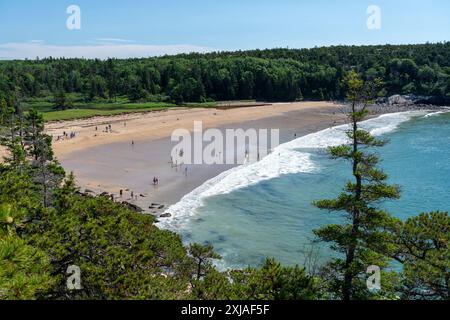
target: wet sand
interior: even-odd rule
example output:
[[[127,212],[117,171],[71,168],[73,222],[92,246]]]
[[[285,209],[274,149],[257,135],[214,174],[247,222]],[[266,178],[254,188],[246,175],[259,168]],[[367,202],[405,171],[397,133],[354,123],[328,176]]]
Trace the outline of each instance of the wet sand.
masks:
[[[273,129],[280,129],[280,143],[345,122],[346,117],[340,110],[340,106],[324,102],[284,104],[251,108],[257,110],[192,110],[192,114],[183,110],[181,113],[184,120],[180,120],[180,114],[168,114],[157,120],[159,127],[155,123],[154,117],[133,119],[127,118],[127,134],[114,133],[114,128],[123,125],[124,118],[114,122],[110,119],[105,119],[112,123],[113,133],[101,133],[105,138],[91,136],[95,133],[94,125],[100,126],[95,122],[77,124],[80,128],[75,139],[55,143],[55,152],[67,172],[73,171],[82,190],[88,189],[96,193],[106,192],[114,194],[116,201],[126,201],[135,204],[150,213],[157,214],[162,211],[148,208],[153,203],[162,204],[166,207],[177,202],[185,195],[208,180],[233,167],[232,165],[189,165],[175,168],[170,162],[170,153],[177,142],[171,142],[170,135],[175,128],[193,129],[193,121],[203,120],[204,129],[214,127],[221,130],[238,128]],[[73,125],[53,124],[48,133],[56,134],[57,130],[76,131]],[[147,135],[140,130],[136,133],[131,128],[140,127],[146,123],[151,127],[146,130]],[[153,177],[158,177],[159,185],[153,186]],[[131,191],[139,197],[131,199]],[[123,189],[123,196],[121,199],[118,192]],[[208,116],[213,117],[214,121],[208,120]],[[159,130],[159,134],[150,134]],[[108,144],[107,138],[112,139]],[[187,167],[187,176],[184,168]],[[130,144],[133,139],[134,145]],[[98,141],[97,145],[92,143]]]

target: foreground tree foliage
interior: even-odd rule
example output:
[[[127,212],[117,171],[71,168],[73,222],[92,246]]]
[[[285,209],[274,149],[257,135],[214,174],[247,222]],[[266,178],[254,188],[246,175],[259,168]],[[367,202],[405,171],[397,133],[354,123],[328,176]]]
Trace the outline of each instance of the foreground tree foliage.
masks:
[[[401,295],[404,299],[422,299],[433,300],[437,299],[450,300],[450,218],[448,213],[440,212],[433,212],[435,213],[423,214],[409,219],[404,222],[398,220],[391,229],[392,234],[393,248],[391,255],[394,259],[402,264],[403,269],[400,275],[402,279],[399,291]]]
[[[2,205],[0,208],[0,299],[32,299],[39,295],[43,294],[55,284],[55,279],[50,275],[51,267],[48,256],[41,250],[27,244],[25,240],[21,238],[17,234],[17,230],[22,228],[22,222],[23,216],[19,210],[8,205]]]
[[[68,298],[121,299],[139,298],[154,299],[184,299],[188,280],[182,273],[187,257],[178,235],[160,230],[153,225],[154,221],[152,217],[132,213],[121,205],[116,204],[105,198],[87,198],[71,192],[72,181],[68,180],[56,197],[57,208],[46,211],[46,215],[42,217],[42,223],[31,226],[29,232],[34,235],[31,239],[31,243],[40,248],[45,248],[51,259],[58,281],[58,285],[52,294],[59,298],[65,294]],[[82,291],[67,294],[65,272],[70,265],[76,265],[82,269]]]
[[[243,270],[233,270],[222,274],[213,268],[208,269],[201,281],[196,281],[193,290],[194,296],[199,299],[214,300],[232,300],[236,299],[243,300],[313,300],[323,298],[320,285],[321,281],[319,278],[307,274],[304,268],[298,266],[290,267],[281,266],[279,263],[272,259],[267,259],[260,268],[247,268]]]
[[[258,269],[250,268],[240,271],[233,271],[232,276],[234,288],[238,297],[248,300],[312,300],[321,298],[320,284],[321,280],[307,274],[303,268],[298,266],[290,267],[282,267],[279,263],[272,259],[267,259],[262,267]]]

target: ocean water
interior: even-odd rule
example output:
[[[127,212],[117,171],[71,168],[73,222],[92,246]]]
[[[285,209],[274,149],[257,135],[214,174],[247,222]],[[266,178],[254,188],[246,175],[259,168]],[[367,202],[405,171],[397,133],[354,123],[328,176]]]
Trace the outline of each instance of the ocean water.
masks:
[[[337,196],[347,180],[351,178],[351,168],[348,162],[340,160],[331,160],[326,152],[326,147],[346,143],[345,126],[338,126],[303,137],[279,146],[268,156],[259,162],[234,168],[209,181],[186,196],[178,203],[168,209],[173,216],[160,222],[160,226],[181,233],[185,242],[212,243],[223,259],[218,263],[221,268],[237,268],[260,265],[266,257],[273,257],[287,265],[301,264],[306,251],[310,250],[315,239],[312,230],[330,223],[339,223],[343,221],[338,213],[332,214],[315,208],[311,203],[315,200]],[[390,182],[401,186],[402,196],[401,200],[385,202],[379,205],[386,209],[393,215],[403,219],[425,212],[440,210],[450,211],[450,113],[407,112],[386,115],[364,122],[363,127],[375,135],[389,140],[388,145],[376,150],[382,159],[381,167],[389,174]],[[322,260],[326,260],[332,253],[325,244],[317,243],[313,245]]]

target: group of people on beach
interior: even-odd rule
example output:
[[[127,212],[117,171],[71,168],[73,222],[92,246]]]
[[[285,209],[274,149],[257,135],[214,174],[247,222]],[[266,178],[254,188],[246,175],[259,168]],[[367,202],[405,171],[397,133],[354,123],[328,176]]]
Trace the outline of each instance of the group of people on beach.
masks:
[[[138,196],[134,194],[134,191],[130,191],[130,198],[133,200],[137,200],[138,198]],[[123,189],[120,189],[119,194],[121,199],[123,196]]]
[[[105,133],[106,132],[112,133],[112,125],[110,124],[108,124],[105,129]]]
[[[245,152],[245,159],[246,163],[249,163],[250,161],[250,154],[248,149],[246,149]],[[257,161],[259,162],[261,159],[259,151],[257,154]]]
[[[188,167],[182,163],[178,164],[178,162],[177,160],[173,161],[173,159],[172,155],[169,163],[170,163],[172,168],[175,168],[176,171],[178,171],[178,168],[182,168],[184,165],[184,173],[187,178],[188,172]],[[184,152],[183,149],[181,149],[179,154],[181,158],[182,157]]]
[[[68,133],[65,131],[64,130],[62,135],[58,135],[56,141],[58,141],[68,139],[72,139],[76,137],[76,132],[72,132]]]
[[[127,189],[125,191],[130,191],[130,199],[133,200],[138,200],[138,195],[133,192],[135,191]],[[153,179],[153,185],[155,186],[159,185],[159,178],[155,177]],[[125,190],[121,189],[119,191],[119,197],[122,198],[123,198],[124,195],[124,191]],[[144,196],[142,195],[141,195],[142,197]],[[114,200],[113,197],[112,199]]]
[[[113,125],[109,124],[105,126],[105,130],[102,132],[111,133],[112,133],[112,126]],[[98,126],[95,126],[95,130],[97,133],[98,129]]]

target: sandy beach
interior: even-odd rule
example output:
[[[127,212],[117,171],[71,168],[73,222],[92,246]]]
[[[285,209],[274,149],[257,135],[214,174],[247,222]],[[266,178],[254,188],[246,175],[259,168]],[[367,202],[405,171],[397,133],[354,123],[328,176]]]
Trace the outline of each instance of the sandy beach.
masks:
[[[202,121],[204,128],[220,127],[229,124],[268,118],[278,116],[291,111],[304,111],[308,113],[314,110],[318,111],[324,109],[338,109],[337,105],[327,102],[302,102],[298,103],[282,103],[253,107],[245,107],[222,110],[211,108],[200,108],[196,109],[176,108],[161,111],[105,117],[98,117],[86,119],[50,123],[46,125],[47,133],[55,138],[53,146],[58,158],[65,158],[71,153],[92,147],[119,142],[130,142],[150,139],[154,140],[170,136],[175,129],[182,128],[191,128],[194,121]],[[64,132],[76,132],[76,138],[57,141],[57,136],[62,136]],[[108,125],[111,125],[112,131],[105,132]]]
[[[166,207],[180,200],[183,196],[210,179],[233,166],[229,165],[190,165],[180,168],[170,164],[170,152],[176,143],[171,141],[170,136],[175,129],[181,128],[192,130],[194,121],[203,121],[203,128],[236,129],[234,128],[280,129],[280,143],[344,122],[346,118],[341,111],[341,106],[327,102],[302,102],[300,103],[280,103],[256,107],[237,108],[224,110],[210,109],[172,109],[167,111],[96,118],[63,122],[49,123],[46,127],[47,133],[53,136],[55,153],[67,172],[73,171],[82,190],[98,194],[104,192],[112,193],[117,201],[125,201],[135,204],[150,213],[158,214],[162,210],[150,209],[152,203],[162,204]],[[64,134],[76,133],[74,138],[59,138]],[[159,178],[158,186],[153,185],[152,180],[154,176]],[[120,190],[124,192],[120,198]]]

